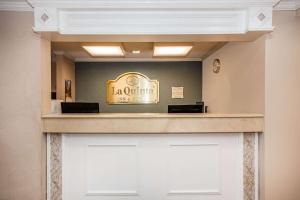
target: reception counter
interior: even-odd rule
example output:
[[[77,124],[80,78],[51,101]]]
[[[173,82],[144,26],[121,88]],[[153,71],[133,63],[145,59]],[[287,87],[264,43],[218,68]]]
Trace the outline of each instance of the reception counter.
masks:
[[[258,157],[259,153],[258,142],[258,134],[264,131],[264,117],[260,114],[173,114],[151,113],[103,113],[101,114],[50,114],[42,116],[43,126],[43,132],[47,134],[47,173],[48,187],[47,200],[118,200],[193,200],[197,199],[218,200],[258,200]]]
[[[49,114],[43,116],[43,132],[52,133],[202,133],[213,133],[217,132],[230,133],[237,132],[235,133],[248,132],[263,132],[264,124],[263,115],[259,114],[180,114],[146,113],[105,113],[101,114]]]

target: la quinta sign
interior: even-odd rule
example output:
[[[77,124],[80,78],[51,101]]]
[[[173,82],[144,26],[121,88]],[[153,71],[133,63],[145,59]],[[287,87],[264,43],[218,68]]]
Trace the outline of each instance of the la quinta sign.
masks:
[[[155,104],[159,102],[159,82],[156,80],[151,80],[145,75],[138,72],[127,72],[119,76],[114,80],[107,80],[107,100],[108,104]]]

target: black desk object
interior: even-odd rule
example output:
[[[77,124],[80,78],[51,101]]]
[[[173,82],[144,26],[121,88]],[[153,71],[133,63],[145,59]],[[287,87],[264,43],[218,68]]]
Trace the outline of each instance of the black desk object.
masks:
[[[204,111],[204,103],[202,102],[203,103],[198,103],[194,105],[168,105],[168,113],[203,113]]]
[[[99,107],[99,103],[95,103],[81,102],[63,102],[62,101],[61,106],[62,113],[99,113],[100,111]]]

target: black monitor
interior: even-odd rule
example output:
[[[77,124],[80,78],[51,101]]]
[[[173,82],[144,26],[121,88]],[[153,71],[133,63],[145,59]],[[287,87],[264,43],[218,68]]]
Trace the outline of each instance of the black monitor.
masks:
[[[197,104],[191,105],[168,105],[168,113],[203,113],[204,111],[204,103],[202,102],[197,102]]]
[[[99,107],[99,103],[95,103],[81,102],[63,102],[62,101],[61,106],[62,113],[99,113],[100,111]]]

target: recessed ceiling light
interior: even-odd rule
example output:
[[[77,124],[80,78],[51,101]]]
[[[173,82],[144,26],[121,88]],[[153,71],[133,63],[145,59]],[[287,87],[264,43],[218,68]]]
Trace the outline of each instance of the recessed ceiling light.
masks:
[[[133,50],[132,53],[135,54],[140,54],[142,52],[139,50]]]
[[[189,53],[192,48],[192,46],[155,46],[154,49],[154,56],[185,56]]]
[[[83,46],[84,49],[93,56],[124,56],[124,53],[121,47],[122,46]]]

